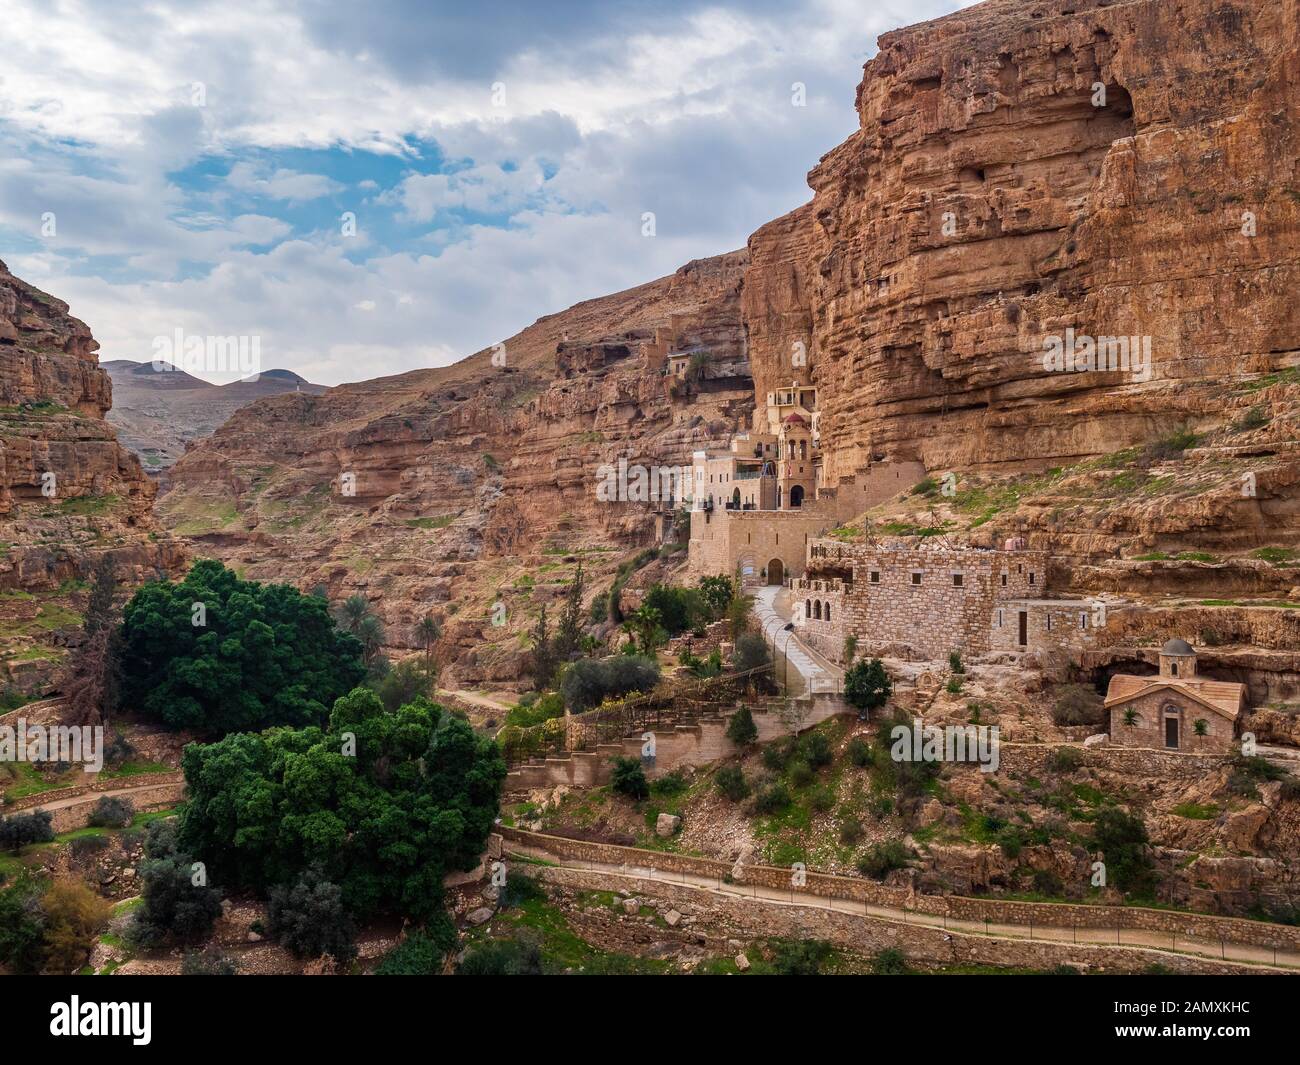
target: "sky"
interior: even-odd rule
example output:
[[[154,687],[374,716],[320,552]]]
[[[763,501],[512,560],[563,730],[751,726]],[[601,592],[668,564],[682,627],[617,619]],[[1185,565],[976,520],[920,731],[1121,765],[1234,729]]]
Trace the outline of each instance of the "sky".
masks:
[[[432,2],[416,0],[249,0],[217,3],[128,0],[5,0],[5,46],[0,51],[0,256],[15,274],[69,303],[99,339],[101,360],[175,358],[175,338],[255,337],[261,369],[286,368],[329,385],[447,364],[508,337],[546,313],[663,276],[692,259],[740,248],[755,228],[809,200],[806,171],[857,127],[853,95],[879,33],[967,6],[969,0],[729,0]],[[232,380],[219,361],[185,366],[211,381]]]

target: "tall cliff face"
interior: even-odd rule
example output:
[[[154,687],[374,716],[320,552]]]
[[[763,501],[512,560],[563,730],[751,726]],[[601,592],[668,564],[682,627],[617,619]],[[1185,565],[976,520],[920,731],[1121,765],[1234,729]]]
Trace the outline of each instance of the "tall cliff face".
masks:
[[[47,682],[78,626],[83,584],[101,556],[111,557],[120,581],[129,585],[175,568],[181,558],[179,546],[158,531],[151,513],[154,490],[135,458],[120,445],[104,417],[111,405],[111,383],[94,355],[98,346],[85,324],[70,316],[66,305],[16,278],[0,262],[0,542],[0,657],[8,681],[33,690]]]
[[[428,612],[444,617],[444,683],[451,685],[517,677],[524,658],[520,632],[529,628],[542,605],[558,597],[581,559],[591,589],[606,586],[623,552],[659,543],[669,514],[636,502],[604,502],[596,497],[601,464],[688,465],[696,448],[724,446],[732,431],[748,424],[753,397],[740,308],[740,283],[748,257],[739,252],[689,264],[667,278],[549,315],[511,338],[456,365],[335,388],[321,396],[283,395],[243,408],[210,438],[192,447],[174,468],[172,487],[159,501],[161,520],[193,542],[197,553],[218,556],[254,579],[288,580],[306,589],[323,587],[333,602],[357,592],[371,600],[393,650],[421,647],[415,626]],[[674,383],[661,366],[670,349],[708,352],[697,381]]]
[[[873,453],[916,458],[936,470],[1039,468],[1114,451],[1157,435],[1174,424],[1221,414],[1223,382],[1241,374],[1274,370],[1300,359],[1300,312],[1293,297],[1300,277],[1300,93],[1296,7],[1257,0],[1138,0],[1109,4],[1101,0],[994,0],[941,20],[886,34],[857,94],[861,128],[810,173],[814,202],[754,234],[744,296],[757,383],[788,376],[791,344],[806,331],[812,374],[819,387],[828,484],[847,476]],[[1150,380],[1133,373],[1047,373],[1041,364],[1046,339],[1069,330],[1079,335],[1151,337]]]

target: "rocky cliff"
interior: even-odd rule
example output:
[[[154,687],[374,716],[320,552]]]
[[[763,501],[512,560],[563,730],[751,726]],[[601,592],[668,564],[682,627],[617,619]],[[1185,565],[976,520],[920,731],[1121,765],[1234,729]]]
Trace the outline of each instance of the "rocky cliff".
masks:
[[[158,509],[165,523],[192,540],[198,553],[218,556],[253,578],[289,580],[306,589],[322,587],[333,602],[359,591],[385,624],[390,651],[421,646],[414,626],[429,612],[444,619],[445,685],[516,678],[524,659],[520,632],[530,627],[542,604],[557,597],[581,560],[593,591],[610,584],[612,571],[629,551],[660,545],[672,530],[669,506],[597,499],[598,471],[603,464],[683,465],[697,448],[723,446],[733,430],[748,423],[753,401],[738,294],[747,256],[740,252],[691,263],[667,278],[569,308],[455,365],[335,388],[320,396],[290,393],[248,406],[180,460]],[[676,350],[701,353],[699,371],[686,381],[665,374],[665,357]]]
[[[595,504],[595,468],[620,456],[656,463],[684,462],[693,448],[719,444],[752,410],[748,374],[758,398],[792,378],[817,384],[826,485],[835,486],[874,458],[917,459],[935,474],[957,473],[957,495],[929,489],[876,516],[901,530],[938,525],[989,541],[1017,532],[1055,555],[1054,588],[1155,597],[1235,593],[1281,597],[1294,585],[1300,533],[1300,312],[1292,296],[1300,279],[1300,18],[1295,7],[1258,0],[996,0],[883,36],[856,95],[861,128],[811,171],[812,202],[756,231],[743,253],[694,263],[668,278],[547,317],[509,341],[452,367],[336,389],[325,397],[284,396],[247,409],[179,463],[161,513],[173,527],[255,575],[324,584],[333,598],[360,589],[376,601],[397,647],[431,605],[475,615],[446,639],[465,679],[510,675],[518,654],[484,664],[472,649],[493,604],[513,590],[525,620],[583,557],[606,580],[601,560],[657,540],[653,507]],[[657,371],[666,349],[709,351],[709,368],[689,386]],[[1085,357],[1045,363],[1055,344]],[[351,472],[355,496],[339,495],[340,477]]]
[[[129,585],[175,567],[180,562],[180,547],[158,530],[151,513],[154,490],[135,458],[122,447],[105,419],[113,394],[107,373],[100,368],[95,353],[98,346],[85,324],[69,316],[67,305],[17,279],[0,262],[0,547],[0,653],[7,681],[29,690],[46,686],[68,642],[76,636],[86,579],[100,557],[111,557],[120,580]]]

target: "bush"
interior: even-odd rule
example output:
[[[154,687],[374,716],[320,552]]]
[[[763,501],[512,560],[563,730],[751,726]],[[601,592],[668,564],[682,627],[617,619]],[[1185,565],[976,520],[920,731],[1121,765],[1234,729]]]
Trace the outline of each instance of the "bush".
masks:
[[[906,845],[899,840],[889,840],[870,846],[858,862],[856,866],[862,875],[880,881],[884,880],[887,875],[894,870],[906,868],[911,855]]]
[[[0,890],[0,963],[16,974],[31,975],[39,972],[44,962],[44,935],[45,915],[41,903],[39,882],[24,873],[12,884]]]
[[[540,950],[537,945],[516,940],[486,942],[470,950],[457,967],[457,975],[541,975],[543,971],[543,962]]]
[[[726,731],[727,738],[738,747],[747,747],[758,739],[758,730],[750,710],[747,706],[743,706],[729,719]]]
[[[773,966],[775,972],[780,975],[820,975],[822,964],[830,958],[833,950],[829,942],[818,940],[782,940],[773,944],[774,949]]]
[[[795,761],[789,766],[788,773],[791,784],[797,789],[805,788],[815,780],[815,774],[811,767],[802,761]]]
[[[311,868],[302,873],[292,886],[284,885],[271,889],[267,914],[268,935],[300,958],[314,958],[327,955],[342,963],[349,962],[357,953],[354,941],[356,929],[351,914],[344,905],[341,887],[326,879],[319,868]]]
[[[659,666],[653,659],[638,655],[616,655],[601,659],[580,659],[570,664],[565,671],[561,686],[561,692],[566,706],[573,712],[582,712],[597,706],[606,698],[617,697],[635,691],[648,691],[658,683],[660,675]]]
[[[879,951],[872,957],[871,966],[873,975],[907,975],[910,971],[905,955],[902,951],[895,948],[886,948]]]
[[[1054,705],[1050,715],[1057,726],[1089,725],[1102,725],[1107,718],[1102,699],[1090,686],[1079,684],[1071,684],[1063,688]]]
[[[852,847],[860,843],[865,833],[860,822],[853,820],[844,820],[840,827],[839,838],[841,845]]]
[[[1036,869],[1033,874],[1031,883],[1034,892],[1049,897],[1060,897],[1064,892],[1064,886],[1059,876],[1050,870]]]
[[[9,850],[18,851],[28,844],[51,842],[54,838],[51,815],[46,811],[39,810],[27,814],[19,813],[0,821],[0,850]]]
[[[129,799],[111,796],[103,796],[96,803],[89,817],[89,825],[95,827],[123,828],[130,823],[134,815],[134,805]]]
[[[1052,770],[1062,773],[1069,773],[1075,771],[1083,765],[1083,754],[1078,748],[1062,746],[1054,749],[1048,760],[1048,765]]]
[[[965,674],[965,669],[960,654],[955,651],[949,654],[949,665],[950,671],[954,674]]]
[[[238,964],[236,960],[223,952],[216,945],[210,945],[200,951],[189,951],[184,954],[181,969],[181,975],[206,976],[221,976],[238,975]]]
[[[892,693],[892,685],[880,659],[871,659],[857,662],[845,672],[845,700],[852,706],[860,711],[860,716],[864,716],[872,710],[884,706]]]
[[[744,672],[771,664],[771,654],[763,637],[755,633],[743,633],[736,638],[732,658],[733,667],[738,672]]]
[[[830,764],[834,758],[830,740],[824,731],[813,731],[806,734],[801,741],[799,747],[801,756],[811,768],[818,769]]]
[[[1126,893],[1139,898],[1150,897],[1155,885],[1155,872],[1148,846],[1149,842],[1143,819],[1114,807],[1105,807],[1098,813],[1094,822],[1094,838],[1097,848],[1102,852],[1108,875],[1108,882]]]
[[[69,974],[83,966],[88,958],[98,933],[108,921],[113,906],[80,881],[60,879],[53,882],[43,896],[41,902],[44,913],[44,968],[51,973]]]
[[[873,764],[873,754],[871,746],[861,737],[853,737],[847,747],[847,754],[851,764],[859,768],[865,768]]]
[[[143,903],[136,911],[130,937],[141,946],[153,946],[171,939],[183,942],[206,939],[221,912],[221,893],[205,883],[195,883],[197,872],[188,855],[177,850],[177,827],[170,821],[156,821],[150,825],[145,848],[146,858],[140,865]]]
[[[762,790],[755,799],[755,811],[760,814],[773,814],[786,810],[791,804],[791,798],[784,785],[778,782],[770,785]]]
[[[517,908],[527,902],[544,900],[547,896],[545,890],[535,878],[521,872],[511,871],[507,873],[506,882],[500,894],[499,903],[501,909]]]
[[[641,605],[659,611],[660,623],[670,636],[676,636],[707,623],[711,613],[709,601],[699,590],[661,584],[654,584],[647,592]]]
[[[669,796],[679,794],[687,789],[689,784],[681,770],[674,770],[656,779],[650,786],[651,792],[655,795]]]
[[[768,744],[763,750],[762,759],[766,768],[778,772],[784,769],[794,752],[795,744],[793,737],[785,737]]]
[[[420,697],[428,697],[432,695],[436,673],[426,669],[422,656],[410,656],[393,667],[373,686],[385,708],[390,713]]]
[[[749,796],[751,790],[742,770],[739,766],[725,766],[718,770],[715,780],[718,790],[728,799],[733,802],[738,802]]]
[[[615,758],[611,779],[611,786],[613,791],[638,801],[648,798],[650,791],[645,775],[639,760],[635,758]]]
[[[449,918],[444,914],[423,929],[409,935],[382,959],[375,969],[375,975],[388,976],[406,975],[425,976],[441,975],[446,954],[456,945],[456,931]]]
[[[809,798],[810,805],[813,810],[820,813],[825,813],[833,807],[835,802],[835,792],[828,786],[823,785],[813,790]]]

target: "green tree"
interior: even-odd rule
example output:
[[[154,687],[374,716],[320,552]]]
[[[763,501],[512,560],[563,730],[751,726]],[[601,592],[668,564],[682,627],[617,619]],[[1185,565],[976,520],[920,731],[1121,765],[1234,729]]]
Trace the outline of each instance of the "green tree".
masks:
[[[531,632],[532,652],[532,672],[535,687],[540,691],[553,684],[558,663],[553,641],[548,629],[546,606],[543,604],[536,624]]]
[[[425,665],[426,671],[432,677],[432,648],[440,637],[442,631],[440,623],[431,615],[425,615],[417,625],[417,635],[425,649]]]
[[[743,633],[735,642],[732,658],[733,667],[739,672],[746,672],[770,664],[771,656],[764,638],[756,633]]]
[[[708,605],[711,617],[717,619],[724,616],[728,607],[735,595],[735,586],[731,577],[722,575],[708,575],[700,579],[698,583],[699,591]]]
[[[215,560],[198,561],[182,582],[154,581],[139,589],[124,610],[122,664],[124,701],[169,728],[191,729],[210,736],[277,725],[300,726],[325,720],[328,705],[363,679],[362,645],[356,637],[339,632],[320,598],[303,595],[290,586],[243,581]]]
[[[881,661],[874,659],[858,661],[845,672],[845,697],[847,702],[859,711],[859,716],[864,719],[868,713],[885,705],[892,693],[892,686],[887,673]]]
[[[1094,841],[1103,856],[1109,882],[1127,894],[1137,898],[1149,898],[1153,892],[1155,884],[1155,868],[1150,854],[1148,835],[1142,818],[1116,807],[1108,806],[1099,811],[1094,821]]]
[[[755,742],[758,737],[758,730],[748,706],[743,706],[729,719],[726,731],[726,737],[739,747],[745,747]]]
[[[632,758],[615,758],[611,778],[611,788],[616,793],[625,795],[638,801],[648,798],[650,791],[643,769],[638,759]]]
[[[474,867],[497,813],[505,766],[495,741],[477,735],[467,721],[422,698],[388,713],[373,690],[358,688],[334,702],[327,728],[277,729],[258,734],[231,734],[215,744],[186,746],[182,758],[189,798],[181,818],[181,846],[207,863],[210,877],[226,886],[259,890],[293,883],[312,865],[340,889],[343,906],[360,922],[384,912],[428,920],[440,912],[444,875]]]
[[[580,561],[576,568],[573,580],[569,586],[564,605],[553,641],[553,652],[558,662],[568,662],[580,652],[583,633],[583,610],[582,603],[585,585],[582,566]]]
[[[648,691],[656,685],[660,676],[658,664],[653,660],[639,656],[617,655],[602,659],[581,659],[571,664],[565,671],[560,690],[566,706],[573,712],[581,712],[597,706],[607,697],[616,697],[636,691]]]
[[[312,958],[327,954],[340,962],[347,962],[356,956],[355,922],[343,903],[341,888],[325,878],[318,867],[313,866],[302,873],[293,885],[282,885],[271,889],[267,914],[267,930],[270,937],[301,958]]]
[[[355,593],[345,600],[341,606],[340,611],[342,622],[345,629],[352,634],[356,635],[363,619],[370,615],[370,604],[363,594]]]
[[[193,942],[207,938],[221,912],[221,893],[207,882],[207,870],[196,867],[189,854],[178,849],[176,825],[170,821],[156,821],[151,824],[145,847],[146,859],[140,866],[143,903],[136,911],[130,938],[142,946],[153,946],[169,941]]]

